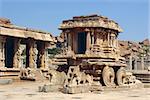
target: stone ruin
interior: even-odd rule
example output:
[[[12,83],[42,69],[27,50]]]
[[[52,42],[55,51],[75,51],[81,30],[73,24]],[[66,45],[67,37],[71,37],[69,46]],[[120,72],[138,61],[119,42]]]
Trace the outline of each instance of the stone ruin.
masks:
[[[10,19],[0,18],[0,78],[18,78],[18,74],[20,77],[20,79],[25,79],[34,80],[36,79],[32,76],[36,76],[31,73],[37,73],[36,69],[46,69],[48,66],[48,64],[46,60],[47,54],[47,48],[52,44],[54,43],[54,39],[51,34],[43,31],[31,29],[31,28],[17,26],[11,23]]]
[[[118,39],[117,41],[118,34],[123,31],[122,30],[118,24],[112,20],[108,19],[107,17],[95,15],[92,15],[88,16],[76,16],[72,18],[74,19],[64,20],[61,25],[59,29],[62,30],[64,40],[63,45],[63,51],[62,53],[55,56],[56,59],[54,65],[55,63],[57,67],[48,72],[47,75],[48,78],[50,83],[43,86],[39,86],[39,91],[42,92],[46,92],[59,90],[65,93],[80,93],[92,91],[92,92],[96,91],[100,91],[103,90],[103,87],[113,88],[120,87],[126,87],[130,88],[142,86],[142,83],[135,78],[132,74],[132,73],[126,71],[127,64],[125,58],[121,57],[118,45]],[[63,62],[66,61],[65,63]]]
[[[122,52],[121,53],[122,56],[125,57],[127,65],[127,68],[126,69],[131,72],[134,74],[132,75],[135,75],[137,79],[138,79],[144,83],[150,83],[150,70],[149,72],[150,64],[150,40],[148,39],[143,40],[145,41],[139,42],[125,41],[121,41],[119,42],[119,46]]]
[[[141,85],[141,82],[136,80],[136,79],[131,73],[127,73],[126,70],[127,65],[124,57],[121,57],[118,45],[118,41],[117,38],[119,33],[123,31],[117,23],[103,16],[93,15],[87,16],[76,16],[71,19],[63,21],[59,28],[64,35],[63,48],[62,53],[55,56],[55,59],[51,66],[51,64],[47,62],[47,48],[51,46],[56,42],[50,33],[45,32],[24,27],[20,27],[12,24],[9,20],[5,19],[0,20],[0,66],[0,77],[15,77],[13,76],[19,77],[24,80],[30,80],[32,81],[49,79],[49,83],[39,87],[39,92],[48,92],[61,91],[64,93],[78,93],[89,92],[102,91],[104,87],[112,88],[121,87],[121,86],[131,88],[131,87]]]

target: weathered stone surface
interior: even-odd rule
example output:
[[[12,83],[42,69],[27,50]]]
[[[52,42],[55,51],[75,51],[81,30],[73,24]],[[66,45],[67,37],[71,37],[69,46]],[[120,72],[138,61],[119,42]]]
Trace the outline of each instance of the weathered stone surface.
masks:
[[[59,85],[47,84],[49,85],[39,86],[38,91],[41,92],[58,92],[62,86],[60,85]]]
[[[24,80],[37,81],[41,81],[45,79],[44,75],[43,74],[40,69],[36,69],[28,68],[27,69],[25,68],[21,69],[20,70],[20,79]]]
[[[124,84],[120,85],[121,88],[122,86],[128,88],[143,88],[144,86],[144,85],[141,81],[137,80],[135,76],[133,76],[131,72],[126,72],[126,75],[123,81]]]
[[[50,83],[50,84],[57,85],[63,85],[65,81],[66,77],[66,74],[64,72],[60,72],[55,70],[50,69],[48,72],[46,77],[49,79]]]
[[[39,92],[55,92],[60,90],[60,88],[62,88],[64,84],[66,78],[66,74],[64,72],[60,72],[53,69],[49,69],[47,74],[46,77],[47,79],[48,77],[49,83],[50,84],[46,84],[42,86],[39,86]]]
[[[90,87],[90,91],[93,92],[98,91],[102,91],[103,89],[103,88],[100,82],[93,82]]]
[[[11,21],[9,19],[5,18],[0,18],[0,24],[4,24],[11,25]]]
[[[60,29],[74,28],[77,27],[101,27],[115,30],[121,32],[123,31],[118,24],[119,23],[114,22],[114,21],[107,18],[107,17],[95,15],[92,15],[88,16],[77,16],[72,18],[74,19],[62,21],[64,22],[61,24]]]
[[[73,86],[69,86],[62,88],[65,90],[62,92],[66,93],[73,94],[81,93],[85,93],[90,91],[90,85],[88,85],[82,84],[84,85]]]
[[[0,85],[5,85],[10,84],[14,81],[11,79],[0,79]]]

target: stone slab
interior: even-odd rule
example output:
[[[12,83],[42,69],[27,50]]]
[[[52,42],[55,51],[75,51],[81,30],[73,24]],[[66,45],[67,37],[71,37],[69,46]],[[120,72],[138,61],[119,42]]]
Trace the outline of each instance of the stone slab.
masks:
[[[14,81],[11,79],[0,79],[0,85],[5,85],[10,84]]]
[[[62,85],[46,85],[42,86],[39,86],[38,89],[39,92],[58,92],[60,90],[61,86]]]
[[[82,93],[86,93],[90,91],[90,86],[72,86],[70,87],[69,85],[68,87],[64,87],[64,89],[63,93],[73,94]]]

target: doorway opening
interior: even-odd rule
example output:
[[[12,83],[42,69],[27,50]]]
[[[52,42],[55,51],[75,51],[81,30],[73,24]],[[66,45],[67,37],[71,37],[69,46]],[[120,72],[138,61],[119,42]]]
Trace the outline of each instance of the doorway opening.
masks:
[[[5,66],[8,68],[13,68],[13,63],[14,49],[14,39],[10,37],[9,36],[6,40],[5,49]]]
[[[132,63],[132,70],[136,69],[135,68],[135,60],[133,60]]]
[[[78,46],[77,53],[80,54],[85,54],[86,48],[86,34],[87,36],[86,32],[79,32],[78,35],[78,44],[77,48]]]

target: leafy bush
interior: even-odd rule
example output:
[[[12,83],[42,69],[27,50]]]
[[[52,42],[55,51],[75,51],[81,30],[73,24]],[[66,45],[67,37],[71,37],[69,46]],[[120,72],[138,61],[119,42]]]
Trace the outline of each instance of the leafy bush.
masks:
[[[55,55],[60,54],[62,50],[60,49],[62,48],[51,48],[53,49],[48,49],[48,54]]]

